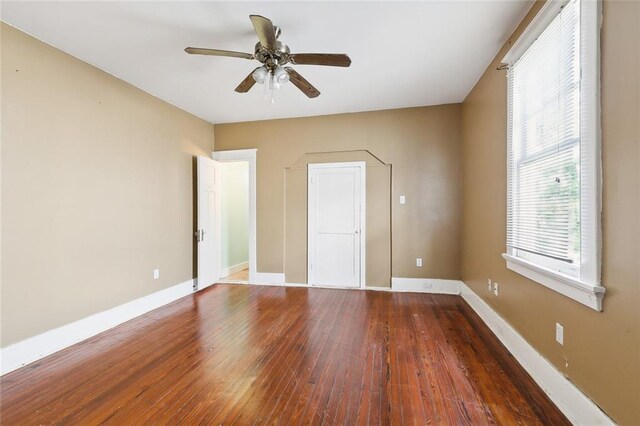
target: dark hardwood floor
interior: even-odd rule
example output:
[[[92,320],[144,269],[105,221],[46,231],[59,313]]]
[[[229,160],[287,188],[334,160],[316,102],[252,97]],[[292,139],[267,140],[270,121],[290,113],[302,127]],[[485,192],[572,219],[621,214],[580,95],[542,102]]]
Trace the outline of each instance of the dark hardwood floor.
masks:
[[[560,425],[569,423],[459,296],[235,285],[218,285],[180,300],[7,375],[1,377],[1,425],[26,424],[240,424],[271,423],[284,424],[468,424],[537,424]]]

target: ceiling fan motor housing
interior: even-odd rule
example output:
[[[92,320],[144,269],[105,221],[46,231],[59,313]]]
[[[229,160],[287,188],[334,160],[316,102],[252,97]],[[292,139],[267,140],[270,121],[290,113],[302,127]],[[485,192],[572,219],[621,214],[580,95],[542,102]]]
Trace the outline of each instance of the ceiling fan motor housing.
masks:
[[[276,47],[275,52],[263,46],[260,42],[256,43],[255,47],[255,51],[254,55],[257,60],[269,67],[274,67],[278,65],[283,65],[289,62],[290,49],[287,45],[280,41],[276,41]]]

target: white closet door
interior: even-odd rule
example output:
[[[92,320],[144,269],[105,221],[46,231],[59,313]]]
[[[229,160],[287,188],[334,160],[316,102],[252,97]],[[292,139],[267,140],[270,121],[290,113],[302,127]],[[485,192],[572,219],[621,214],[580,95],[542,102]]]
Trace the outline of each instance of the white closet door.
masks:
[[[345,287],[363,287],[364,277],[364,252],[365,162],[356,163],[335,163],[309,164],[308,173],[308,280],[310,285]]]

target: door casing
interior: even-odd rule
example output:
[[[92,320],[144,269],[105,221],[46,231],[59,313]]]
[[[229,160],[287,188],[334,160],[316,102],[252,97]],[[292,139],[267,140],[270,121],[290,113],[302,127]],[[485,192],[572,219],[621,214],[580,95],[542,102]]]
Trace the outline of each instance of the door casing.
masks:
[[[256,283],[257,265],[257,198],[256,187],[257,183],[256,172],[257,149],[243,149],[239,150],[214,151],[211,156],[218,162],[226,162],[247,161],[249,165],[249,228],[248,232],[249,242],[249,284]],[[219,249],[218,254],[218,261],[221,262],[222,251],[220,246],[221,238],[218,242]],[[219,222],[221,222],[221,216],[218,216]]]

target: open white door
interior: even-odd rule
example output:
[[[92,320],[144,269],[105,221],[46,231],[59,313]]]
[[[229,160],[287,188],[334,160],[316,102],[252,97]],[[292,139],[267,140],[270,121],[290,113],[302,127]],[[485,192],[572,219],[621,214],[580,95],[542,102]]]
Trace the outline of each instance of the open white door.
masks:
[[[202,289],[215,283],[219,278],[219,262],[220,256],[217,252],[219,246],[215,243],[219,236],[220,223],[215,219],[220,217],[219,213],[220,203],[218,186],[219,178],[219,163],[209,158],[197,156],[197,219],[198,229],[196,233],[197,243],[197,281],[198,289]]]
[[[365,177],[365,162],[360,162],[308,164],[308,281],[310,285],[344,287],[364,287],[364,273]]]

